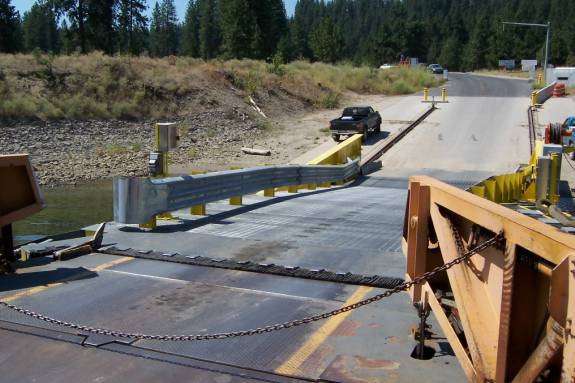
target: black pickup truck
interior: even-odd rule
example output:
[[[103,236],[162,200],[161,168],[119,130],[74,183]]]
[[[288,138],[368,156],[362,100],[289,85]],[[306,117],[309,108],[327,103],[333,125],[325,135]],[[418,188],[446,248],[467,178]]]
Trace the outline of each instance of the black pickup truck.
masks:
[[[337,142],[339,142],[341,135],[350,136],[354,134],[363,134],[363,141],[366,141],[370,133],[380,134],[382,120],[380,114],[371,107],[369,106],[358,106],[356,107],[348,107],[344,109],[341,117],[330,122],[330,129],[332,138]]]

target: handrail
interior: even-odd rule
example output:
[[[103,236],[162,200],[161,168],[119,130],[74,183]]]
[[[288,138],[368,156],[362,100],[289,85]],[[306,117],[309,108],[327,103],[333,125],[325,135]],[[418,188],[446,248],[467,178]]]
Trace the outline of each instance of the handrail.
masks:
[[[139,177],[115,177],[113,181],[114,191],[114,219],[116,223],[131,224],[144,224],[156,215],[241,195],[246,195],[267,189],[293,185],[310,184],[318,184],[342,181],[353,178],[359,174],[359,159],[343,165],[334,166],[324,165],[287,165],[251,168],[218,172],[191,176],[183,176],[158,179],[154,179]]]

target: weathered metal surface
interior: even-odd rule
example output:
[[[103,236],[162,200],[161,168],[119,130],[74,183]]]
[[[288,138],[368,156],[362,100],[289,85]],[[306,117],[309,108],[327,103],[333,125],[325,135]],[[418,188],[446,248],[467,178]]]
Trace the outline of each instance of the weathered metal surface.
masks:
[[[141,332],[183,333],[239,329],[287,320],[342,306],[345,301],[381,291],[365,291],[346,285],[144,260],[135,260],[95,272],[96,261],[107,262],[115,257],[92,255],[59,263],[31,266],[6,280],[3,294],[19,294],[23,282],[28,289],[81,271],[83,277],[30,295],[22,295],[13,302],[62,319]],[[380,271],[402,278],[405,265],[396,237],[400,235],[406,191],[377,183],[375,187],[361,186],[280,197],[273,201],[254,196],[243,198],[246,206],[233,210],[224,203],[207,205],[207,213],[213,216],[196,219],[187,214],[182,222],[174,221],[148,233],[125,227],[108,227],[104,237],[104,244],[162,251],[267,263],[342,271],[366,271],[372,274]],[[239,368],[281,373],[317,380],[339,354],[366,361],[390,360],[400,364],[396,370],[362,367],[354,372],[361,378],[363,368],[374,381],[388,381],[392,373],[396,373],[399,381],[427,380],[433,382],[462,381],[463,374],[434,320],[429,321],[438,337],[431,346],[435,348],[437,357],[427,361],[418,361],[409,357],[415,345],[410,329],[419,321],[406,296],[402,294],[375,306],[353,312],[342,321],[319,324],[253,339],[232,339],[210,344],[180,344],[139,341],[135,346],[158,353],[167,352],[181,358],[196,358],[235,365]],[[363,241],[346,242],[335,236],[334,231],[343,236],[349,227],[356,236],[366,232]],[[267,230],[244,231],[250,223],[267,226]],[[109,362],[105,369],[108,377],[119,367]],[[395,237],[382,242],[377,233],[387,234],[389,230]],[[234,231],[211,231],[219,227],[235,227]],[[193,232],[210,225],[210,234]],[[40,355],[33,354],[27,363],[33,363]],[[132,352],[128,346],[121,346],[125,352]],[[344,219],[345,224],[330,226]],[[162,373],[169,373],[167,365]],[[434,374],[440,368],[442,375]]]
[[[155,215],[229,198],[253,193],[266,189],[293,185],[330,183],[350,179],[358,175],[359,171],[359,165],[357,160],[346,165],[329,166],[325,165],[304,166],[294,165],[273,166],[218,172],[205,174],[158,179],[153,179],[133,177],[114,177],[114,220],[119,223],[134,224],[145,224]]]

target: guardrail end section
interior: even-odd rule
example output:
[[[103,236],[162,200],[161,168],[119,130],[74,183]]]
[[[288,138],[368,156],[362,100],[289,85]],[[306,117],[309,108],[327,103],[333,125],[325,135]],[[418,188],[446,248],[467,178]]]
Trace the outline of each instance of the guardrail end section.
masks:
[[[141,177],[127,177],[122,176],[113,178],[113,200],[114,220],[116,223],[129,224],[149,224],[156,214],[168,212],[167,205],[166,207],[168,193],[166,185],[154,184],[150,179]]]

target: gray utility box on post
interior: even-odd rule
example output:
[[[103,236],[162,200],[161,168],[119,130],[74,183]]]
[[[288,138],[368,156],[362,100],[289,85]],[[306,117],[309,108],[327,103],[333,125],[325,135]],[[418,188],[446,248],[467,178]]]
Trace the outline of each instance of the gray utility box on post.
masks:
[[[178,145],[179,137],[178,125],[175,123],[156,123],[157,134],[157,138],[158,150],[161,152],[168,152],[172,149],[176,149]]]

